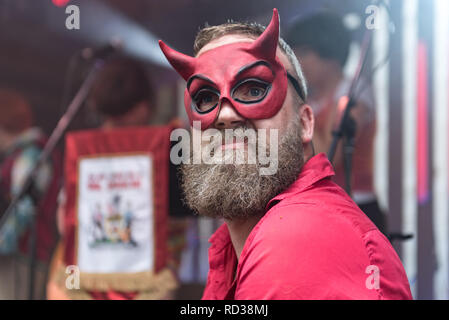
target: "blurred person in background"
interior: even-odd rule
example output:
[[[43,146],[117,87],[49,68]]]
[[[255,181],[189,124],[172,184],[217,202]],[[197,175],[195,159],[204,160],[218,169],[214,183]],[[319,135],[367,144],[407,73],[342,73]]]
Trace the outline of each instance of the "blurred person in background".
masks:
[[[100,130],[112,130],[122,128],[148,126],[156,112],[156,93],[143,65],[137,60],[123,56],[116,56],[107,60],[97,76],[87,99],[87,107],[100,116],[102,124]],[[184,248],[184,237],[186,222],[183,218],[178,219],[175,217],[184,216],[184,207],[181,203],[178,184],[172,184],[178,180],[171,175],[176,175],[176,168],[170,164],[170,206],[168,224],[168,244],[169,257],[167,263],[170,270],[177,276],[180,260],[181,252]],[[91,299],[107,300],[124,299],[132,299],[136,296],[136,292],[120,292],[111,290],[107,292],[87,292]],[[64,234],[65,212],[64,208],[65,200],[65,193],[63,189],[59,196],[58,223],[59,233]],[[54,282],[50,281],[48,299],[68,299],[64,291],[57,287]],[[54,260],[56,264],[63,252],[58,252]],[[173,298],[175,292],[171,292],[166,298]]]
[[[323,11],[296,21],[289,30],[285,39],[290,43],[302,66],[308,84],[309,94],[308,102],[314,112],[315,118],[314,145],[317,153],[329,151],[333,138],[332,132],[338,129],[343,113],[352,79],[345,76],[344,68],[348,59],[351,41],[351,33],[344,25],[341,17],[331,12]],[[355,147],[353,155],[353,169],[351,179],[352,197],[362,210],[376,225],[382,232],[386,233],[386,219],[379,206],[374,189],[373,177],[374,145],[376,126],[375,100],[370,86],[362,78],[356,88],[356,104],[350,112],[356,123]],[[345,188],[345,176],[341,142],[339,144],[333,162],[336,173],[335,180],[341,187]]]
[[[108,61],[99,73],[91,90],[87,103],[91,109],[102,117],[102,123],[101,128],[105,130],[133,126],[145,126],[149,124],[152,117],[156,111],[155,93],[153,88],[143,66],[138,61],[125,57],[115,57]]]
[[[18,204],[14,213],[0,229],[0,299],[26,299],[28,295],[28,260],[26,256],[29,247],[30,225],[35,215],[37,226],[37,262],[34,298],[45,299],[45,284],[50,257],[55,246],[57,237],[56,226],[56,200],[60,185],[61,172],[58,154],[54,154],[40,169],[34,184],[34,192],[38,202],[34,204],[30,196],[24,197]],[[30,105],[27,101],[19,92],[9,89],[0,89],[0,216],[3,215],[13,197],[18,193],[31,169],[35,164],[46,142],[46,137],[40,129],[33,126],[33,117]]]

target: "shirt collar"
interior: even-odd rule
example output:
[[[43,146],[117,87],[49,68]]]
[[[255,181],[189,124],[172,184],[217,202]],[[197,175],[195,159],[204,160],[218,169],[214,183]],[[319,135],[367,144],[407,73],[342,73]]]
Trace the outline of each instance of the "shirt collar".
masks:
[[[216,252],[220,252],[223,248],[231,244],[231,240],[229,231],[226,223],[224,222],[212,235],[209,239],[209,243],[213,246],[210,248]]]
[[[304,165],[296,181],[289,187],[284,191],[272,199],[267,205],[267,209],[271,207],[275,201],[280,201],[286,198],[290,197],[303,191],[317,182],[321,180],[335,175],[332,165],[329,161],[324,153],[320,153],[307,161]]]

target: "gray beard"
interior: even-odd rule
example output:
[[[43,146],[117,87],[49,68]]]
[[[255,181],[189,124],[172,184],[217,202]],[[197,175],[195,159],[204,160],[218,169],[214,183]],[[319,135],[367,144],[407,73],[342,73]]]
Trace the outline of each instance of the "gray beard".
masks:
[[[301,137],[301,126],[299,121],[291,121],[284,136],[280,139],[278,154],[278,171],[272,175],[259,175],[260,164],[183,164],[180,169],[185,203],[194,211],[200,215],[215,218],[223,218],[227,220],[242,219],[263,215],[269,201],[286,189],[297,179],[304,163],[304,152]]]

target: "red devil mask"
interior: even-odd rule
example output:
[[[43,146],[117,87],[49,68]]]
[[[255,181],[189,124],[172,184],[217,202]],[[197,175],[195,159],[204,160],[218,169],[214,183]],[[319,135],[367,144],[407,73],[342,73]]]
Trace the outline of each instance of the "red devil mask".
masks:
[[[279,21],[278,12],[274,8],[272,20],[264,32],[253,42],[237,42],[217,47],[207,51],[196,58],[185,55],[174,50],[161,41],[159,41],[161,49],[172,66],[187,82],[187,87],[185,91],[185,107],[191,123],[195,121],[201,121],[201,126],[203,130],[211,126],[217,118],[222,103],[227,100],[241,116],[251,119],[264,119],[273,117],[282,107],[287,91],[287,73],[283,65],[276,56],[276,52],[279,38]]]

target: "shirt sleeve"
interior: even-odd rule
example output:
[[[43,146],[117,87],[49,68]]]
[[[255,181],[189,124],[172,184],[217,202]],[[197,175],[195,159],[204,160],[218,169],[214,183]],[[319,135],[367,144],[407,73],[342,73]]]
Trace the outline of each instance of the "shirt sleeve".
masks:
[[[365,272],[371,264],[360,236],[348,222],[332,214],[323,214],[323,208],[310,206],[287,206],[279,208],[273,208],[269,216],[259,227],[250,241],[247,252],[242,254],[243,258],[241,262],[239,279],[235,295],[236,299],[274,300],[279,299],[293,300],[308,299],[316,300],[333,299],[380,299],[378,290],[367,283],[370,279],[370,275]]]

